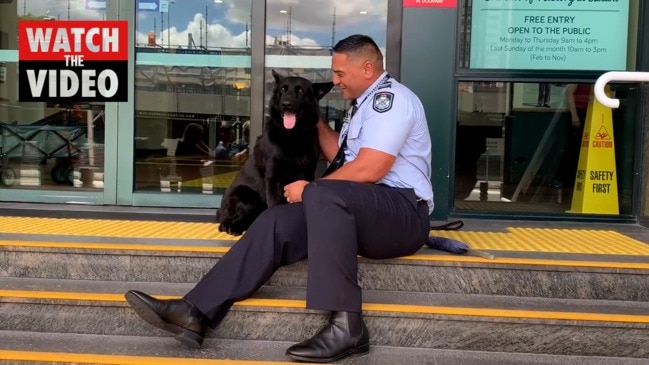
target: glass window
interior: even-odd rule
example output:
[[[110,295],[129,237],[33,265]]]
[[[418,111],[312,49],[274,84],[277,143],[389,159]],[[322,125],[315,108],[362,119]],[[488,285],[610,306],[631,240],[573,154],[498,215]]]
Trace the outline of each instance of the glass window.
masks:
[[[612,70],[635,70],[636,52],[638,40],[638,19],[640,0],[591,2],[581,1],[506,1],[462,0],[461,5],[460,46],[459,68],[476,69],[561,70],[607,71]]]
[[[280,0],[267,0],[266,45],[265,106],[270,98],[274,84],[271,69],[285,76],[302,76],[313,82],[332,81],[331,60],[332,49],[336,42],[352,34],[361,33],[372,37],[382,51],[385,61],[387,29],[387,16],[388,0],[351,2],[342,0],[324,0],[296,2]],[[335,88],[320,101],[321,114],[336,130],[340,130],[345,111],[347,107],[338,89]],[[326,168],[324,161],[320,168]],[[316,177],[321,174],[316,171]]]
[[[138,9],[136,33],[135,122],[135,190],[148,192],[213,194],[222,192],[231,182],[246,156],[250,114],[251,40],[251,1],[170,0],[167,12]]]
[[[19,20],[98,20],[106,18],[103,9],[86,9],[84,2],[66,0],[42,1],[15,0],[11,1],[0,1],[0,176],[0,189],[16,188],[98,190],[103,189],[104,149],[104,103],[69,103],[65,105],[45,102],[18,102],[18,68],[17,33]]]
[[[609,120],[593,106],[592,84],[485,82],[459,82],[455,171],[455,209],[460,210],[539,213],[548,214],[609,214],[632,215],[634,135],[639,90],[637,86],[628,84],[611,86],[611,95],[621,100],[621,108],[613,110]]]

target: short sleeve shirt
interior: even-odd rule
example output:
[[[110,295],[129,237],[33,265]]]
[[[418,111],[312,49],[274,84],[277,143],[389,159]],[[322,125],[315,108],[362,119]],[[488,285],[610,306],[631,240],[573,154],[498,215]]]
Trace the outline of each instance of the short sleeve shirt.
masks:
[[[419,199],[426,200],[431,214],[434,208],[431,178],[431,155],[432,146],[427,121],[422,104],[417,95],[385,73],[357,99],[358,110],[351,119],[344,123],[340,135],[339,145],[347,133],[347,147],[345,151],[345,162],[355,160],[361,148],[371,148],[395,156],[396,160],[390,171],[377,183],[399,188],[412,188]]]

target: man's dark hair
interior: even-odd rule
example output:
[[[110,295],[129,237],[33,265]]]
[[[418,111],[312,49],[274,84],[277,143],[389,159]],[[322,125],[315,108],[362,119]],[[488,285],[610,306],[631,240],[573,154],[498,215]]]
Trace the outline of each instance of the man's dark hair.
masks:
[[[364,53],[368,56],[374,54],[377,60],[381,60],[383,56],[379,48],[372,38],[366,35],[359,34],[355,34],[341,40],[333,47],[333,52],[338,53],[350,54],[359,53]]]

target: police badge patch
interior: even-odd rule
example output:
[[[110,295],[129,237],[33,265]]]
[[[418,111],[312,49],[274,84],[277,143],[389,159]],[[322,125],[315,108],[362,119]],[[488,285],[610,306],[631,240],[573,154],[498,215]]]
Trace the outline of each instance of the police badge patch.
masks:
[[[393,103],[393,99],[394,95],[390,92],[378,92],[374,97],[373,109],[378,112],[381,113],[385,112],[391,109]]]

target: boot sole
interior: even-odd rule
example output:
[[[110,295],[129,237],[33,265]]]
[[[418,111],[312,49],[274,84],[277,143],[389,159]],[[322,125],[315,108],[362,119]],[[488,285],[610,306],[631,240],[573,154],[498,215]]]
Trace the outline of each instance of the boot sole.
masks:
[[[139,297],[135,294],[128,292],[125,297],[130,307],[143,319],[148,323],[156,327],[172,333],[175,339],[187,346],[193,348],[199,348],[202,346],[203,338],[196,333],[174,324],[167,322],[154,310]]]
[[[365,355],[369,353],[370,346],[369,343],[364,345],[350,349],[344,352],[332,357],[328,358],[322,358],[306,357],[294,355],[286,353],[286,355],[295,360],[306,362],[321,363],[327,363],[337,361],[349,356],[361,356]]]

